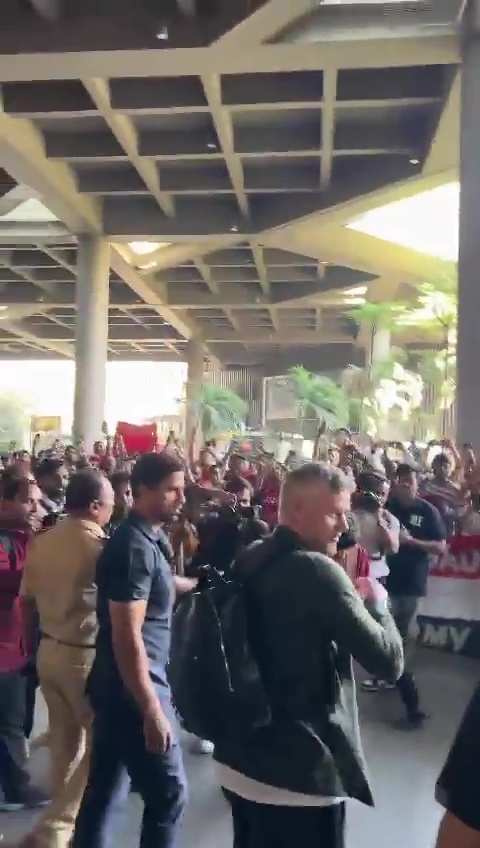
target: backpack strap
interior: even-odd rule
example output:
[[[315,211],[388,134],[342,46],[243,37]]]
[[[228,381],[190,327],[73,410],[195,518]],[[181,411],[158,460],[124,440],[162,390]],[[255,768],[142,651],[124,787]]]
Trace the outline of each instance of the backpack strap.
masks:
[[[293,535],[285,534],[280,535],[276,532],[250,545],[235,561],[233,567],[233,574],[244,583],[249,581],[267,566],[274,562],[278,557],[298,550],[298,541]]]

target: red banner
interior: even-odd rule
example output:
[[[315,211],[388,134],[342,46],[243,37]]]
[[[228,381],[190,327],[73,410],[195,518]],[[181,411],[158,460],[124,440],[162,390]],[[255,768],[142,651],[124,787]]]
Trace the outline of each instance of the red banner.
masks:
[[[122,437],[127,455],[132,456],[140,454],[150,453],[156,450],[158,441],[158,431],[157,424],[153,423],[142,425],[136,425],[125,422],[118,422],[116,430],[116,434]]]
[[[431,576],[471,579],[480,579],[480,536],[467,536],[459,535],[449,539],[448,548],[445,554],[434,561],[430,569]]]

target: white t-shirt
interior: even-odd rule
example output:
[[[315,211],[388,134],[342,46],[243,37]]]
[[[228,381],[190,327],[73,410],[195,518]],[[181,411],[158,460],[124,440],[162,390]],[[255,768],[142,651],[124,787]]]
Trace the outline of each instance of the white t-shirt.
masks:
[[[380,548],[379,541],[379,532],[377,515],[363,511],[354,512],[359,528],[359,543],[365,550],[369,556],[370,560],[370,576],[377,579],[387,577],[389,572],[386,556]],[[400,524],[397,518],[386,510],[381,510],[381,516],[390,532],[398,541],[400,530]]]
[[[480,512],[472,511],[463,518],[461,531],[463,535],[480,535]]]
[[[312,796],[294,792],[284,789],[267,785],[254,780],[220,763],[216,763],[217,777],[221,786],[225,789],[244,799],[255,803],[275,806],[296,807],[325,807],[340,803],[346,800],[345,798],[333,798],[318,796]]]

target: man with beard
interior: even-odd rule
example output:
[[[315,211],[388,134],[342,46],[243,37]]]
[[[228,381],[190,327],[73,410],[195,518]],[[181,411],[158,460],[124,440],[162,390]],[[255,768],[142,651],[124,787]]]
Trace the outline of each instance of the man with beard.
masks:
[[[65,489],[68,479],[68,473],[66,468],[62,459],[50,457],[43,460],[38,466],[36,472],[36,477],[41,493],[40,505],[45,514],[49,519],[57,517],[61,513],[63,509]],[[47,523],[53,524],[54,520]]]
[[[180,747],[175,737],[174,717],[166,671],[169,654],[171,617],[175,593],[193,588],[195,581],[172,575],[170,546],[161,524],[169,522],[184,502],[184,467],[177,457],[164,453],[143,455],[136,463],[131,473],[132,511],[107,543],[98,563],[97,574],[98,599],[97,610],[99,630],[96,656],[87,688],[94,714],[91,765],[89,779],[77,820],[71,848],[105,848],[113,844],[117,812],[127,797],[131,778],[144,803],[141,844],[145,848],[174,848],[186,798],[186,784]]]

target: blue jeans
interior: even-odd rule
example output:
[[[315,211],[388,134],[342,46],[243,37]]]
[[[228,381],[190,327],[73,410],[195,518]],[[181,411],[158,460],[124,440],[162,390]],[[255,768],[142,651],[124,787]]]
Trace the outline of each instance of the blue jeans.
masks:
[[[89,778],[77,819],[71,848],[114,848],[118,843],[118,820],[128,798],[131,778],[144,803],[144,809],[139,846],[143,848],[175,848],[186,801],[186,782],[180,747],[177,742],[165,755],[157,755],[146,752],[142,718],[133,705],[113,699],[115,703],[105,709],[94,711],[93,735]]]

